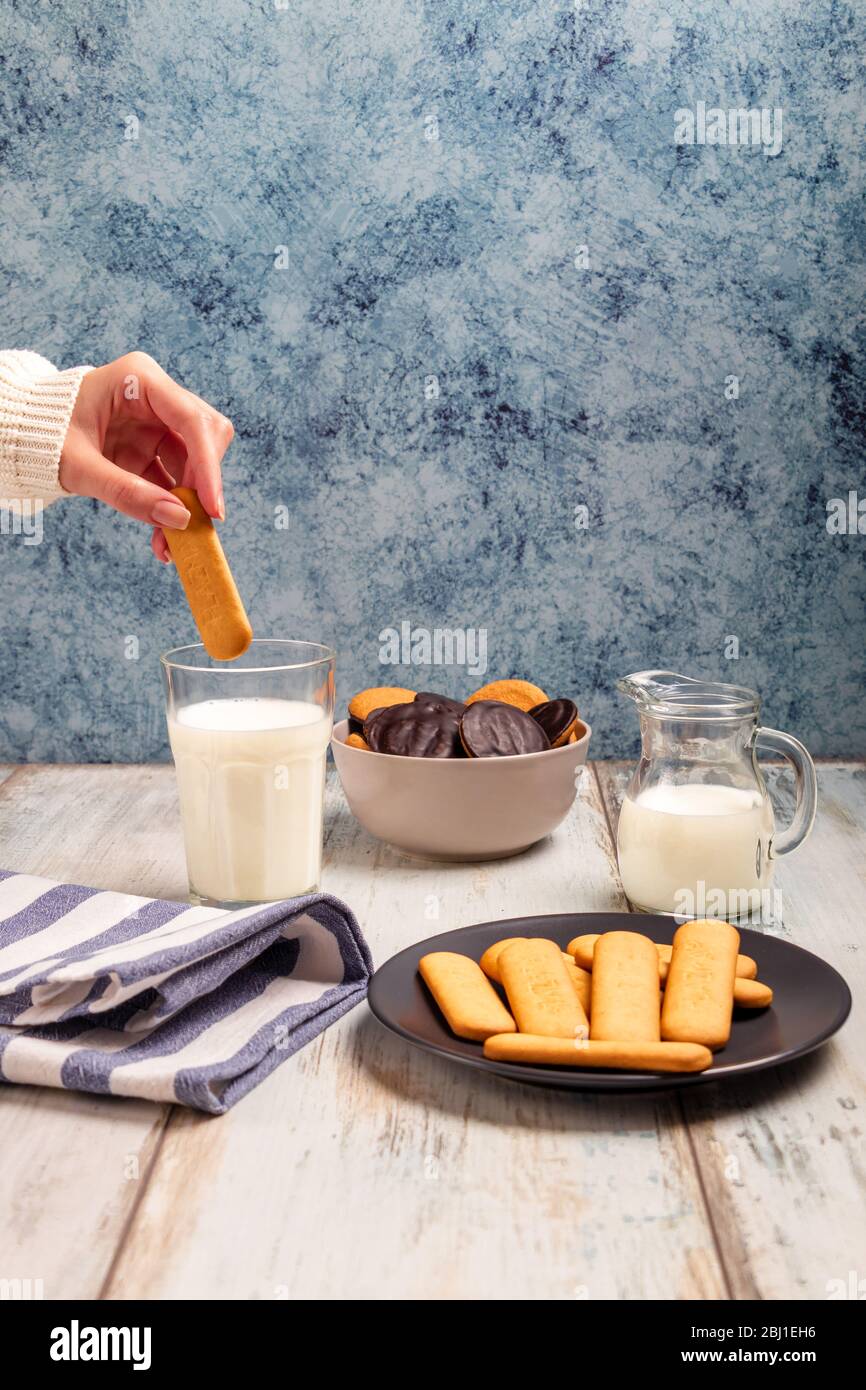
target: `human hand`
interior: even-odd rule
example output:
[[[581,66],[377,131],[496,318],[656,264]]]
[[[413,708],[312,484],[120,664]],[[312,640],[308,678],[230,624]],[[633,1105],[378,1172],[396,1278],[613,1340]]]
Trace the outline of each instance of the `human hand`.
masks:
[[[235,433],[229,420],[196,395],[177,384],[148,354],[132,352],[87,373],[82,379],[61,454],[59,476],[61,485],[70,493],[98,498],[124,514],[154,526],[150,544],[158,560],[171,562],[163,528],[185,529],[191,514],[169,490],[178,483],[195,489],[207,514],[221,520],[225,517],[220,463]]]

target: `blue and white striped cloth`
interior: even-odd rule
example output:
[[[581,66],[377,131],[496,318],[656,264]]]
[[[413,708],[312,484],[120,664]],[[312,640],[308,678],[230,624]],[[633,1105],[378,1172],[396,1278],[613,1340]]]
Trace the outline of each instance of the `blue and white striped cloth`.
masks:
[[[0,872],[0,1080],[182,1103],[211,1113],[223,1113],[282,1062],[365,997],[372,962],[354,915],[338,900],[324,893],[231,912],[57,883],[37,876]]]

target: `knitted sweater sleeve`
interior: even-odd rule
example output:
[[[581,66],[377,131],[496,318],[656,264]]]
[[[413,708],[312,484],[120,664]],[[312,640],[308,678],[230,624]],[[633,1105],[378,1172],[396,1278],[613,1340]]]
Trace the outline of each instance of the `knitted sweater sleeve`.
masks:
[[[82,378],[92,368],[85,366],[59,371],[47,360],[33,351],[0,351],[0,506],[8,499],[40,499],[47,503],[67,494],[58,480],[60,455]]]

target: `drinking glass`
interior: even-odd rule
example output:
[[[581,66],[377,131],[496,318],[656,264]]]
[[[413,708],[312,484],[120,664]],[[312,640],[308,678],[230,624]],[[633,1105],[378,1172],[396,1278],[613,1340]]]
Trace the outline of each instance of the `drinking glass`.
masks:
[[[176,769],[191,901],[231,909],[301,895],[317,890],[321,871],[323,800],[326,757],[333,717],[335,653],[326,646],[308,641],[255,639],[243,655],[232,662],[215,661],[199,643],[174,649],[161,656],[169,737]]]

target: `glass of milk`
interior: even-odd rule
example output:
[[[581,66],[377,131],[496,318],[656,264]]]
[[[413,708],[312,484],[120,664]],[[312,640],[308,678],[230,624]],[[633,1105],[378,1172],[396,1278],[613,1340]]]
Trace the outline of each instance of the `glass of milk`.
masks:
[[[797,848],[811,831],[817,806],[815,766],[805,747],[788,734],[759,726],[760,698],[752,691],[731,685],[699,681],[667,671],[645,671],[622,679],[616,687],[636,702],[641,728],[641,756],[623,800],[617,832],[618,861],[624,890],[635,908],[685,917],[737,918],[773,915],[772,878],[775,860]],[[796,773],[797,800],[792,822],[777,834],[771,800],[757,760],[758,747],[786,757]]]
[[[162,656],[169,738],[176,769],[191,901],[232,908],[302,895],[318,889],[322,858],[324,777],[334,706],[334,652],[318,643],[286,640],[253,640],[245,654],[233,662],[214,661],[199,644],[174,649]]]

